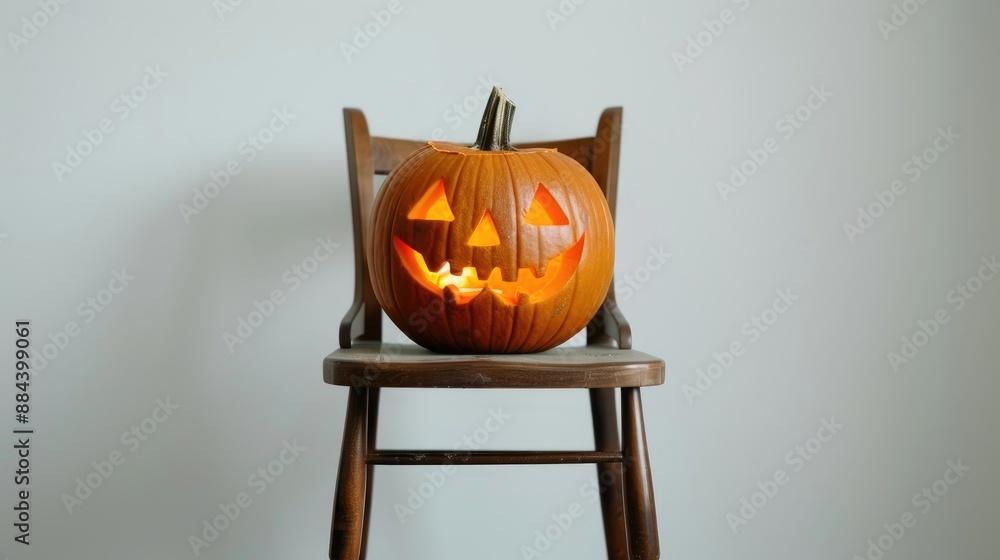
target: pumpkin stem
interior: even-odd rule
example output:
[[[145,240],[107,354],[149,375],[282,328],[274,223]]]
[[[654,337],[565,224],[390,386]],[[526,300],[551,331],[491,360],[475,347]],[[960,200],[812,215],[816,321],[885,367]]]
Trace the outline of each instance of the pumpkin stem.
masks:
[[[510,143],[510,132],[515,106],[499,87],[494,86],[486,104],[486,108],[483,115],[474,149],[490,151],[506,150],[511,151],[515,150]]]

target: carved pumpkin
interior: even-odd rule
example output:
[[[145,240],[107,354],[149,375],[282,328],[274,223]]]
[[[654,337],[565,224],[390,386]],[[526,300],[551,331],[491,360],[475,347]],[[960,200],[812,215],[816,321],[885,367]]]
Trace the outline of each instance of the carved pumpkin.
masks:
[[[387,178],[374,203],[371,220],[368,263],[376,297],[391,320],[415,342],[434,351],[458,353],[513,353],[545,350],[566,341],[586,326],[604,300],[613,272],[613,224],[605,197],[590,173],[575,160],[552,149],[513,149],[508,140],[514,105],[495,87],[484,114],[476,145],[469,147],[435,141],[409,155]]]

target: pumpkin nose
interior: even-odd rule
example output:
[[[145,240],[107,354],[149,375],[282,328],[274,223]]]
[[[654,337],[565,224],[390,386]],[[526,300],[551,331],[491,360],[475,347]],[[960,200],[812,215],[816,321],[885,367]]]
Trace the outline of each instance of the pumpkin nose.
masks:
[[[488,209],[479,223],[471,235],[467,243],[469,246],[480,247],[500,245],[500,239],[494,222]]]

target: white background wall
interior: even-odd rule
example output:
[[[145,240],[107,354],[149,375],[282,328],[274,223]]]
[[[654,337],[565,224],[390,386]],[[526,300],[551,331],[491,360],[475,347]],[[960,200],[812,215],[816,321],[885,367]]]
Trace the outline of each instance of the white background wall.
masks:
[[[75,321],[79,330],[31,380],[31,547],[13,542],[14,440],[4,443],[2,553],[12,559],[194,558],[189,540],[242,491],[252,502],[199,556],[206,558],[325,558],[346,391],[321,383],[320,360],[336,347],[336,327],[351,298],[353,273],[341,108],[362,107],[375,134],[427,138],[438,128],[452,141],[472,141],[483,104],[474,97],[481,80],[494,80],[518,103],[514,140],[591,135],[601,108],[625,106],[616,271],[644,279],[621,300],[639,348],[666,359],[667,384],[643,392],[663,552],[665,559],[853,559],[908,512],[917,523],[898,538],[883,536],[884,559],[993,558],[998,548],[998,350],[1000,278],[987,281],[963,309],[947,296],[1000,250],[996,170],[998,142],[997,3],[986,1],[815,1],[533,2],[408,2],[360,51],[345,57],[346,46],[387,2],[246,1],[220,16],[214,2],[71,2],[33,35],[23,21],[42,9],[34,0],[11,0],[2,7],[0,257],[4,426],[13,430],[13,321],[30,318],[37,351]],[[544,559],[600,558],[604,550],[598,507],[580,489],[595,476],[591,467],[463,467],[402,523],[394,510],[437,469],[379,468],[374,498],[371,559],[522,558],[553,519],[577,502],[584,512],[543,554]],[[512,416],[486,443],[489,448],[585,448],[592,445],[585,392],[394,392],[383,396],[382,446],[448,446],[482,427],[492,407]],[[276,288],[286,298],[245,343],[229,350],[223,336]],[[940,308],[949,317],[916,355],[895,372],[888,357]],[[242,170],[200,213],[184,218],[179,208],[233,159]],[[737,192],[722,196],[717,185],[769,138],[779,147]],[[282,275],[314,252],[318,236],[341,246],[294,291]],[[852,240],[844,230],[898,178],[906,192]],[[284,108],[295,117],[251,162],[239,146]],[[779,288],[800,297],[756,340],[742,325],[771,306]],[[120,439],[167,398],[180,407],[137,447]],[[735,341],[746,350],[700,397],[691,393],[702,371]],[[114,127],[69,174],[52,169],[104,119]],[[278,457],[286,441],[306,448],[263,491],[251,474]],[[911,501],[958,460],[972,468],[936,502]],[[941,126],[960,135],[918,178],[906,162],[932,146]],[[780,468],[789,479],[744,525],[739,508]],[[844,427],[806,463],[789,458],[831,418]],[[123,267],[135,278],[99,313],[85,308]],[[167,75],[128,113],[117,99],[141,85],[149,66]],[[699,52],[689,44],[724,8],[730,23]],[[88,476],[102,485],[68,513],[65,501]],[[93,468],[117,450],[125,460],[103,481]],[[815,86],[833,93],[818,110],[801,109]],[[778,121],[796,110],[810,117],[790,136]],[[642,272],[651,249],[672,254],[659,271]],[[451,107],[469,99],[472,117],[459,118]]]

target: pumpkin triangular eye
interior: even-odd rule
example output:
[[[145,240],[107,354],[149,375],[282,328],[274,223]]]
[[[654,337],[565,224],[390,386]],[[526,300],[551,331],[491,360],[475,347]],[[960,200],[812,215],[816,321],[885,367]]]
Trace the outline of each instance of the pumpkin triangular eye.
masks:
[[[445,194],[443,179],[439,179],[432,184],[421,198],[411,209],[407,215],[407,219],[450,221],[455,219]]]
[[[566,225],[570,222],[567,217],[557,202],[543,185],[539,184],[528,210],[524,218],[525,223],[531,225]]]
[[[477,246],[481,247],[490,246],[495,246],[500,244],[500,240],[496,226],[491,216],[491,214],[488,209],[479,223],[471,235],[468,241],[468,246]]]

